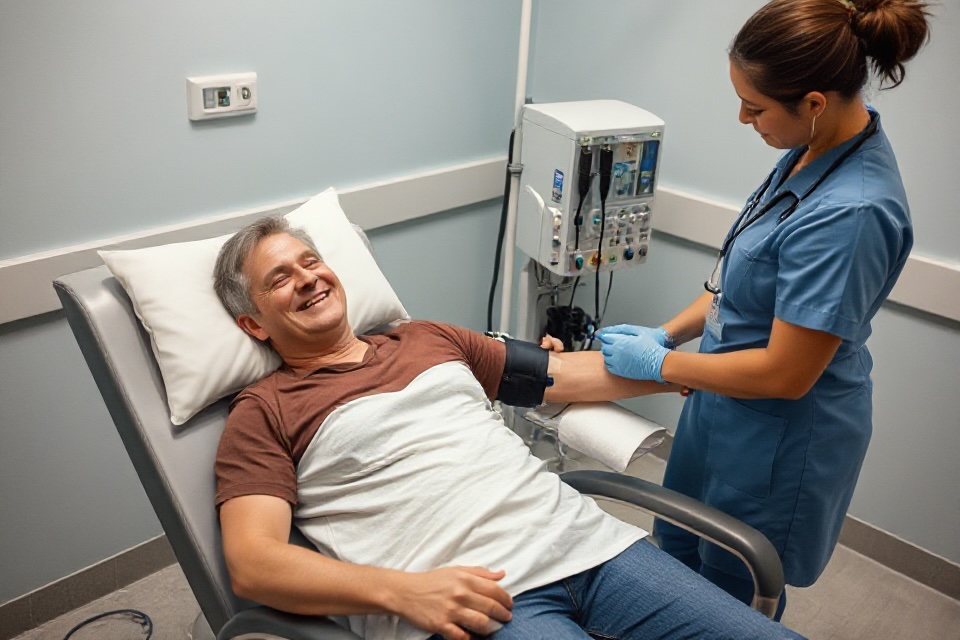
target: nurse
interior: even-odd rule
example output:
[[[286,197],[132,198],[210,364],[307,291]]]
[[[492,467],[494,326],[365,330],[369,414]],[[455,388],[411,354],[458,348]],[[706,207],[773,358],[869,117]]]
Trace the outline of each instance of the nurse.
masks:
[[[787,151],[752,196],[723,242],[716,268],[693,304],[659,328],[620,325],[600,332],[606,367],[622,377],[679,383],[695,391],[685,402],[663,484],[726,511],[762,531],[780,552],[788,585],[809,586],[820,576],[835,546],[871,435],[871,356],[866,346],[871,320],[895,284],[914,242],[907,202],[894,154],[876,111],[864,104],[860,94],[872,70],[890,88],[902,83],[905,62],[916,54],[928,36],[926,4],[904,0],[774,0],[760,9],[740,30],[729,51],[730,77],[740,101],[739,121],[752,126],[768,145]],[[750,602],[754,587],[739,559],[661,520],[655,525],[664,549],[743,601]],[[702,336],[699,353],[674,351],[672,347]]]

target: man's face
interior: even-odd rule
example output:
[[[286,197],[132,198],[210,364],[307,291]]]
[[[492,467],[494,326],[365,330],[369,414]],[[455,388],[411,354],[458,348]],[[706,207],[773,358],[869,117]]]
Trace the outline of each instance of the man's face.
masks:
[[[249,282],[251,297],[257,309],[257,314],[240,316],[237,321],[247,333],[261,340],[271,340],[272,346],[282,357],[286,354],[302,354],[333,345],[352,334],[347,321],[345,292],[339,280],[313,250],[299,240],[285,233],[278,233],[262,239],[247,258],[243,270]]]

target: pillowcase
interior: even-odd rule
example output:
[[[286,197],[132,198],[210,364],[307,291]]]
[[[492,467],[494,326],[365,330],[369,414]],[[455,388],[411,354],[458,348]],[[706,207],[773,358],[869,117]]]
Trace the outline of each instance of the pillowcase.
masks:
[[[132,250],[98,252],[131,299],[134,310],[147,332],[164,381],[171,422],[180,426],[205,407],[224,396],[239,391],[273,371],[280,365],[280,358],[273,350],[244,333],[221,304],[213,289],[213,271],[218,252],[231,234],[211,239]],[[323,259],[338,276],[346,292],[348,321],[356,334],[363,334],[392,321],[410,318],[363,242],[340,207],[336,191],[330,188],[285,216],[292,225],[302,227],[311,235]]]

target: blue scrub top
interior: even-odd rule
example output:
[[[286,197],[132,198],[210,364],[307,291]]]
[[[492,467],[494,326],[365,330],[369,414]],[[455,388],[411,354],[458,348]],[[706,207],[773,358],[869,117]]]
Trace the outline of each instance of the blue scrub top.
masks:
[[[721,276],[718,334],[705,328],[700,350],[703,354],[766,347],[774,318],[843,338],[837,353],[812,390],[801,399],[740,400],[705,392],[693,393],[684,407],[665,484],[733,514],[764,532],[781,554],[788,584],[804,586],[814,583],[832,554],[866,451],[872,428],[871,357],[864,343],[872,332],[870,322],[894,285],[912,248],[912,230],[905,193],[891,145],[879,124],[879,114],[869,110],[877,132],[867,137],[871,128],[822,155],[791,177],[785,178],[805,148],[788,151],[781,158],[758,209],[786,189],[800,197],[842,153],[866,138],[782,223],[778,218],[796,199],[787,196],[736,238],[726,255]],[[742,565],[728,553],[704,543],[700,549],[704,563],[730,573],[743,574]]]

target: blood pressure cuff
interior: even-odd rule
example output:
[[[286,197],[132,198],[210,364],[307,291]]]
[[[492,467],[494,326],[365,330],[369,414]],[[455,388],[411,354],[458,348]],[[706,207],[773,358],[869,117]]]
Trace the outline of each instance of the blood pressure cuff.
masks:
[[[535,407],[543,403],[545,389],[553,384],[553,380],[547,375],[549,358],[549,351],[534,343],[503,337],[506,348],[506,355],[504,369],[498,393],[497,400],[514,407]]]

